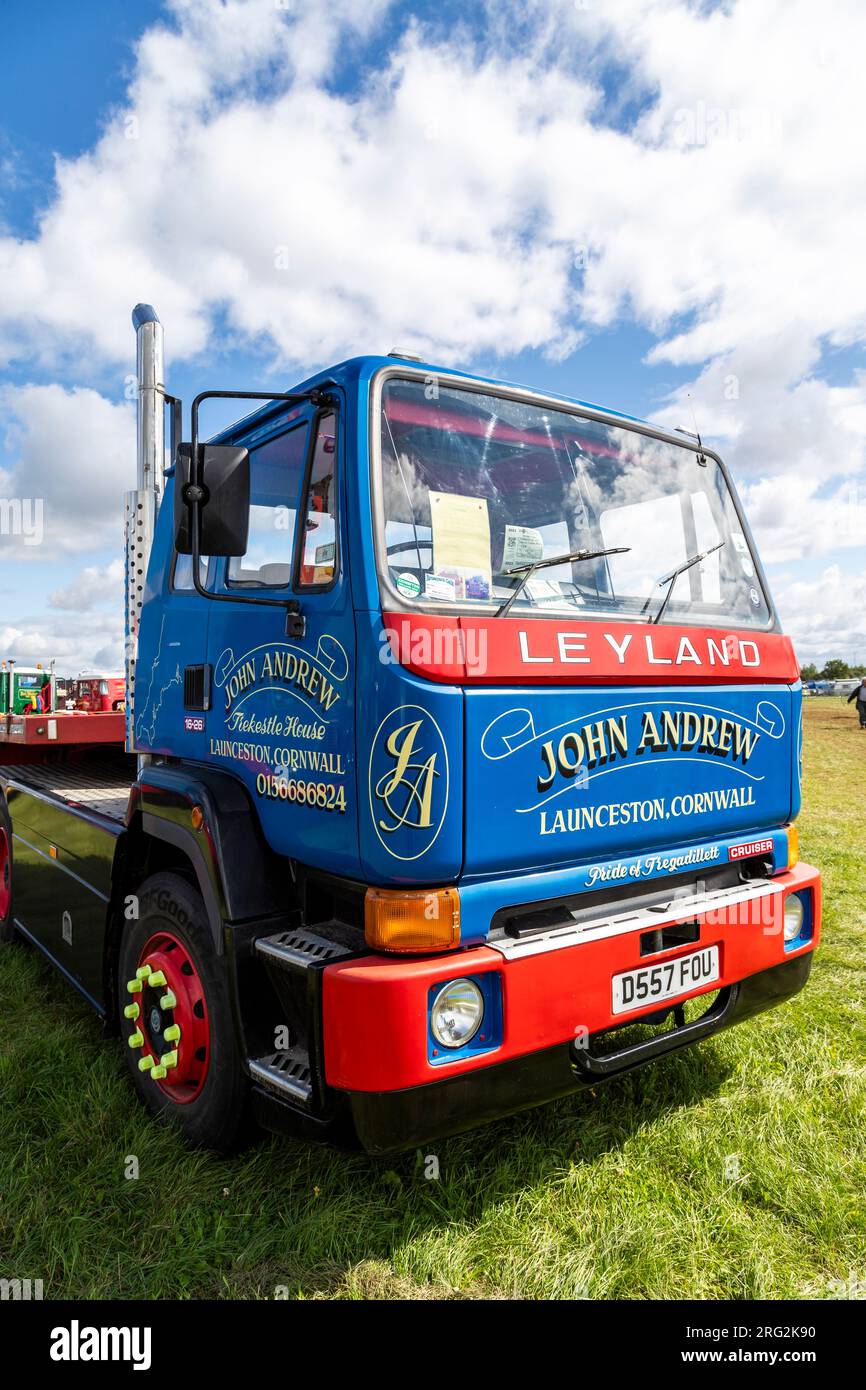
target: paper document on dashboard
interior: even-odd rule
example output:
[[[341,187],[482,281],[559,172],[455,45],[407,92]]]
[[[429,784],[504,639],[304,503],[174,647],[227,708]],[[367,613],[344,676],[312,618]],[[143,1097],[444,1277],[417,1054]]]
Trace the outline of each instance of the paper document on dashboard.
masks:
[[[490,597],[492,577],[490,526],[486,499],[457,494],[434,492],[429,493],[433,550],[433,568],[435,575],[454,581],[456,598],[485,599]]]

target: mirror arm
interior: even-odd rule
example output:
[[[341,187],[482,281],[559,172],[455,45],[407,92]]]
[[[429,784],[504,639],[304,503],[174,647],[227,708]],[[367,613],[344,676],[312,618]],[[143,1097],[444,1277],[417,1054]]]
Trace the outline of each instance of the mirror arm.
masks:
[[[170,439],[169,454],[172,465],[175,461],[178,447],[181,441],[182,433],[182,403],[181,399],[163,391],[163,400],[170,408]]]

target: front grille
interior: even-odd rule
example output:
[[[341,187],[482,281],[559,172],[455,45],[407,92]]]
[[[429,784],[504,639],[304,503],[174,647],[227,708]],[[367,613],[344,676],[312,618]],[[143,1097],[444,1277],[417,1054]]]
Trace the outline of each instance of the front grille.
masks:
[[[754,880],[709,888],[703,881],[693,884],[691,890],[672,892],[669,886],[663,895],[656,893],[653,901],[636,894],[615,904],[599,904],[595,912],[570,911],[566,901],[561,901],[553,908],[547,903],[526,909],[529,916],[540,906],[544,914],[541,926],[536,920],[534,930],[522,931],[517,935],[502,932],[488,939],[488,946],[510,960],[574,946],[591,941],[627,933],[641,933],[650,949],[661,931],[676,923],[685,926],[711,912],[718,912],[775,895],[780,891],[771,879]]]
[[[626,891],[621,884],[611,888],[588,891],[567,897],[502,908],[495,913],[491,923],[490,941],[500,937],[518,939],[550,931],[569,923],[577,926],[603,918],[618,917],[628,912],[649,911],[667,912],[672,899],[682,898],[687,912],[689,899],[696,894],[710,894],[765,877],[772,867],[761,861],[747,861],[725,864],[699,873],[692,871],[639,885],[632,883]]]

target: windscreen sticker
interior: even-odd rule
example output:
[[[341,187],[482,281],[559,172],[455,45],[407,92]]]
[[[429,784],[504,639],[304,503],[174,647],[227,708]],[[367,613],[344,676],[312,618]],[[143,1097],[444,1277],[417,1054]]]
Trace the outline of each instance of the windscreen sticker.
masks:
[[[420,594],[421,588],[420,581],[416,575],[408,572],[404,572],[397,575],[395,581],[397,589],[404,597],[411,598],[415,598]]]
[[[433,599],[453,602],[457,596],[457,585],[455,576],[428,574],[425,578],[425,597]]]
[[[562,592],[558,583],[553,580],[534,576],[527,580],[526,587],[528,593],[536,602],[541,603],[562,599]],[[569,595],[569,601],[583,603],[583,598],[577,591]]]
[[[488,597],[492,586],[491,542],[487,500],[483,498],[431,491],[429,495],[433,552],[433,569],[435,574],[449,576],[463,581],[465,597],[470,598]]]
[[[530,565],[542,559],[544,546],[542,535],[536,528],[506,524],[503,544],[502,571],[525,565]]]
[[[755,572],[745,537],[740,533],[733,533],[731,539],[738,556],[740,565],[743,572],[747,578],[752,578]]]

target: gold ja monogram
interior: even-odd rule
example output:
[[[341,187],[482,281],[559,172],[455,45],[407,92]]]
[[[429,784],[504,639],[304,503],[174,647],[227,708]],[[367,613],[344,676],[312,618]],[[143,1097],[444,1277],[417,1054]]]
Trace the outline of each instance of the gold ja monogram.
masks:
[[[436,769],[437,753],[433,753],[425,759],[416,746],[422,721],[418,720],[399,727],[388,736],[385,746],[387,753],[396,760],[394,768],[379,779],[374,790],[377,798],[383,802],[392,823],[380,818],[378,823],[381,830],[391,833],[401,828],[426,829],[432,825],[431,810],[433,779],[439,775]]]

